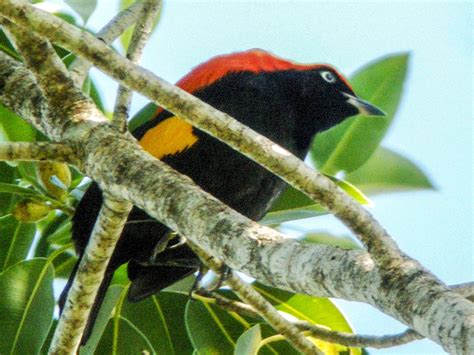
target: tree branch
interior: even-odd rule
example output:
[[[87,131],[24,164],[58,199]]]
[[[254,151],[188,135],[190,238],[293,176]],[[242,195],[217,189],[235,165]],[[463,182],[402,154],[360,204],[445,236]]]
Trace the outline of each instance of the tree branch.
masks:
[[[133,25],[142,12],[142,10],[145,5],[145,1],[135,1],[127,8],[118,14],[96,34],[96,37],[102,40],[106,44],[110,44],[124,32],[129,27]],[[69,67],[72,79],[77,86],[81,87],[84,80],[92,64],[88,61],[82,58],[77,58]]]
[[[70,290],[63,312],[60,318],[50,347],[49,354],[71,354],[76,352],[99,287],[104,276],[106,268],[124,226],[132,205],[110,198],[105,198],[101,210],[90,239],[80,263],[78,271]]]
[[[36,142],[32,143],[28,142],[8,142],[6,143],[0,143],[0,160],[13,161],[54,161],[75,164],[77,163],[77,159],[72,148],[64,144],[60,144],[47,142]]]
[[[465,283],[451,286],[449,287],[455,292],[459,294],[472,302],[474,302],[474,282],[467,282],[469,283]]]
[[[66,354],[75,353],[78,347],[92,307],[109,261],[133,205],[129,202],[119,201],[113,198],[106,197],[95,225],[89,242],[80,263],[78,271],[68,294],[63,313],[55,331],[49,352],[51,354]],[[8,21],[4,21],[8,30],[13,36],[16,44],[26,63],[34,72],[42,89],[52,108],[58,110],[58,119],[66,126],[69,122],[59,114],[65,112],[72,113],[72,109],[82,115],[89,105],[93,111],[95,107],[90,102],[74,84],[68,72],[50,44],[27,30]],[[62,103],[58,102],[58,97],[62,98]],[[62,97],[66,93],[72,96]]]
[[[291,322],[302,331],[310,331],[310,335],[318,339],[350,347],[359,347],[388,348],[408,343],[415,340],[424,338],[410,328],[399,334],[381,336],[353,334],[331,330],[326,327],[304,321],[297,320]],[[205,303],[214,304],[229,312],[234,312],[249,317],[263,320],[257,312],[250,305],[227,298],[217,293],[213,293],[206,290],[201,289],[193,293],[192,297],[195,299]]]
[[[249,285],[240,279],[232,270],[225,282],[240,298],[255,309],[259,316],[265,320],[277,333],[282,334],[289,343],[296,349],[304,354],[315,354],[324,355],[320,350],[315,347],[313,343],[306,338],[292,323],[284,318],[275,308],[275,307]],[[225,264],[202,249],[192,242],[188,241],[186,242],[199,257],[204,264],[211,269],[218,275],[226,268]]]
[[[142,53],[148,39],[152,32],[154,20],[161,6],[161,0],[149,0],[144,3],[141,13],[141,16],[138,21],[133,32],[132,37],[126,56],[130,61],[136,64],[139,63]],[[132,97],[132,91],[121,85],[118,88],[112,122],[113,125],[123,132],[127,131],[127,124],[129,109]]]
[[[380,349],[393,347],[405,344],[417,340],[425,338],[412,329],[407,329],[400,333],[380,336],[355,334],[331,330],[325,327],[305,321],[298,320],[291,322],[302,331],[310,331],[312,336],[321,340],[350,347],[368,347]],[[214,304],[229,312],[234,312],[252,318],[261,319],[260,315],[254,309],[251,305],[226,298],[218,293],[209,291],[205,289],[200,289],[192,293],[193,298],[206,303]],[[452,290],[468,299],[474,298],[474,283],[461,284],[450,286]]]

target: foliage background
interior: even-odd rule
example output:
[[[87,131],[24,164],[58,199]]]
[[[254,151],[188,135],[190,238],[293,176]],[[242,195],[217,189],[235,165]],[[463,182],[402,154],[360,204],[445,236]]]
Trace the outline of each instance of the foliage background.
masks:
[[[374,197],[372,212],[393,235],[401,248],[449,284],[469,281],[473,279],[472,190],[472,101],[473,97],[472,38],[473,19],[471,2],[404,2],[390,1],[368,2],[349,2],[213,1],[169,1],[164,3],[161,20],[148,46],[142,63],[169,81],[174,82],[196,65],[214,55],[256,47],[266,49],[284,57],[303,62],[326,62],[336,65],[344,74],[349,74],[368,62],[388,53],[410,51],[410,66],[403,99],[394,123],[384,141],[384,145],[401,153],[418,163],[432,179],[438,190],[393,194]],[[403,329],[402,325],[365,305],[338,301],[358,332],[383,334]],[[370,353],[444,353],[441,349],[431,342],[424,340],[389,350],[370,349]],[[330,230],[342,234],[347,233],[346,229],[329,216],[297,224],[306,228]],[[99,28],[114,11],[108,11],[113,1],[102,1],[88,24],[93,28]],[[98,80],[106,99],[107,106],[111,107],[115,93],[114,85],[104,80]],[[139,99],[133,103],[137,111],[147,101]]]

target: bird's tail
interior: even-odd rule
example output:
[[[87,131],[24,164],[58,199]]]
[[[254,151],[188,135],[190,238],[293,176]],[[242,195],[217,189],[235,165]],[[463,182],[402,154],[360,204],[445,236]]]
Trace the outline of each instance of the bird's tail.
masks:
[[[128,271],[129,277],[132,282],[128,294],[128,299],[132,302],[138,302],[152,295],[186,277],[192,274],[197,270],[196,263],[199,260],[193,255],[194,259],[190,263],[189,267],[171,266],[164,265],[162,266],[144,266],[134,261],[130,261],[128,265]],[[103,301],[116,269],[116,265],[109,264],[98,290],[96,298],[92,306],[83,334],[80,345],[85,345],[90,337],[100,310]],[[59,300],[60,313],[62,314],[65,306],[68,294],[78,270],[80,262],[80,258],[74,268]]]
[[[194,268],[173,266],[143,266],[132,261],[128,265],[128,273],[129,277],[132,282],[128,292],[128,300],[132,302],[138,302],[148,297],[194,273],[198,269]]]

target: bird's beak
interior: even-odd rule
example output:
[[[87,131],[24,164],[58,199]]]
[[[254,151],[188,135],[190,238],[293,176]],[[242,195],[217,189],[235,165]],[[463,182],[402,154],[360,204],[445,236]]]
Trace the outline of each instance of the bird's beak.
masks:
[[[386,116],[385,112],[373,105],[366,101],[355,96],[351,95],[347,93],[343,93],[343,95],[347,97],[347,103],[348,103],[356,108],[360,114],[371,116]]]

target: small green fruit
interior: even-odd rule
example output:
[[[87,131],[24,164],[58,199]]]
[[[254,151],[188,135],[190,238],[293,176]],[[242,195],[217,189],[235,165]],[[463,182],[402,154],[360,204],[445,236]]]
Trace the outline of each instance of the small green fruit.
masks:
[[[23,223],[32,223],[37,222],[45,218],[52,209],[50,206],[42,202],[31,199],[25,199],[16,203],[13,212],[13,216],[19,221]]]
[[[53,196],[59,199],[60,201],[64,201],[68,194],[67,191],[58,186],[51,181],[51,179],[54,175],[67,189],[71,183],[71,175],[70,170],[67,164],[55,162],[39,162],[37,168],[37,175],[40,182],[45,189]]]

